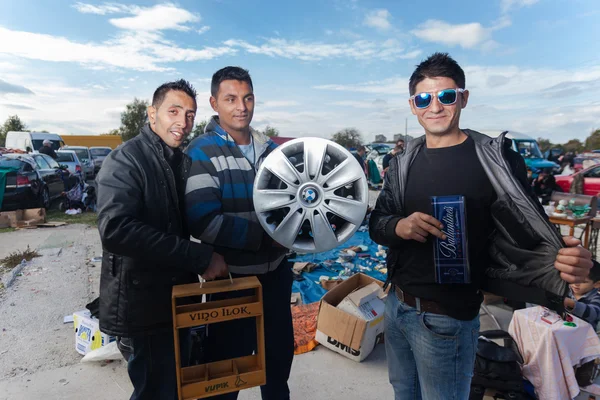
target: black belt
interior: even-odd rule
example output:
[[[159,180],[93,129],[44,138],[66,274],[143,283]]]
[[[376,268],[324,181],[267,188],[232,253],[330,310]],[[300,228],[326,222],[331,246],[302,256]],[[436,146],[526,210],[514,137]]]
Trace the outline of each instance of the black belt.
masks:
[[[438,303],[420,298],[414,296],[408,293],[402,291],[399,287],[394,285],[396,295],[399,300],[404,303],[411,307],[415,308],[420,312],[426,312],[443,315],[448,315],[444,309],[440,307]]]

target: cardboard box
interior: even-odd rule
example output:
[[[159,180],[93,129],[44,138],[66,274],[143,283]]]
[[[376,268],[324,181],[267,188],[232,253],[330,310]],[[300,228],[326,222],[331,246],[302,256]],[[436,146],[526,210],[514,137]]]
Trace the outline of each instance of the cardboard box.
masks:
[[[321,300],[317,325],[316,340],[324,346],[354,361],[361,362],[372,352],[376,344],[383,341],[384,323],[384,302],[385,296],[381,289],[375,289],[375,285],[380,288],[384,286],[382,282],[363,274],[356,274],[329,291]]]
[[[10,220],[8,216],[3,214],[4,213],[0,213],[0,229],[3,228],[7,228],[11,226]]]
[[[88,309],[74,312],[73,317],[75,336],[75,348],[78,353],[84,355],[93,350],[95,350],[116,340],[116,337],[102,333],[99,328],[99,320],[91,316],[91,314]]]
[[[46,222],[46,210],[43,208],[35,208],[33,209],[19,210],[0,213],[0,226],[7,218],[11,227],[15,228],[22,227],[35,226],[38,224]]]

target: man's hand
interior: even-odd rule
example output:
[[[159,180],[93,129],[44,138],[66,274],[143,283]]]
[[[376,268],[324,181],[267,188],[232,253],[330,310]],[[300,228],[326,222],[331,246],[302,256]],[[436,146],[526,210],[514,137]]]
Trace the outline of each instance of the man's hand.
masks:
[[[593,264],[590,251],[580,246],[582,242],[572,237],[563,237],[564,241],[568,248],[560,249],[555,262],[555,268],[560,271],[560,275],[562,279],[569,283],[582,283],[588,276]]]
[[[441,222],[429,215],[419,212],[415,212],[408,217],[400,220],[397,224],[395,230],[396,235],[405,240],[415,240],[424,243],[430,234],[442,239],[445,240],[447,236],[440,230],[444,228]]]
[[[207,281],[213,280],[219,277],[224,277],[228,275],[228,268],[223,256],[215,252],[213,252],[210,263],[202,276]]]

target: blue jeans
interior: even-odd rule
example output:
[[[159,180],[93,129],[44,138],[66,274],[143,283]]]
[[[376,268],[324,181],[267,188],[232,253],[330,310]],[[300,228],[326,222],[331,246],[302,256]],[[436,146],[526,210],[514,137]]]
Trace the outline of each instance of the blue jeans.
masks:
[[[416,400],[420,399],[433,400],[463,400],[469,397],[470,385],[473,373],[479,330],[479,316],[470,321],[462,321],[443,315],[420,312],[400,301],[392,289],[387,296],[385,314],[385,343],[390,382],[394,388],[395,400]]]

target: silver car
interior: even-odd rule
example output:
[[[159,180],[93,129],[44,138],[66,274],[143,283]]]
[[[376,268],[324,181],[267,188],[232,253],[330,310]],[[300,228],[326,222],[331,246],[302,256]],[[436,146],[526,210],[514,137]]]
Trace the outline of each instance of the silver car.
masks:
[[[81,163],[78,157],[76,152],[72,150],[60,150],[56,152],[57,156],[56,162],[62,166],[66,166],[69,172],[73,175],[83,178],[83,168]]]
[[[108,147],[90,147],[90,151],[92,156],[95,169],[95,172],[98,172],[102,165],[103,161],[109,154],[112,150],[112,148]]]
[[[83,146],[64,146],[61,150],[71,150],[75,152],[82,166],[84,176],[86,180],[90,179],[94,179],[95,174],[95,170],[93,160],[93,156],[88,148]]]

